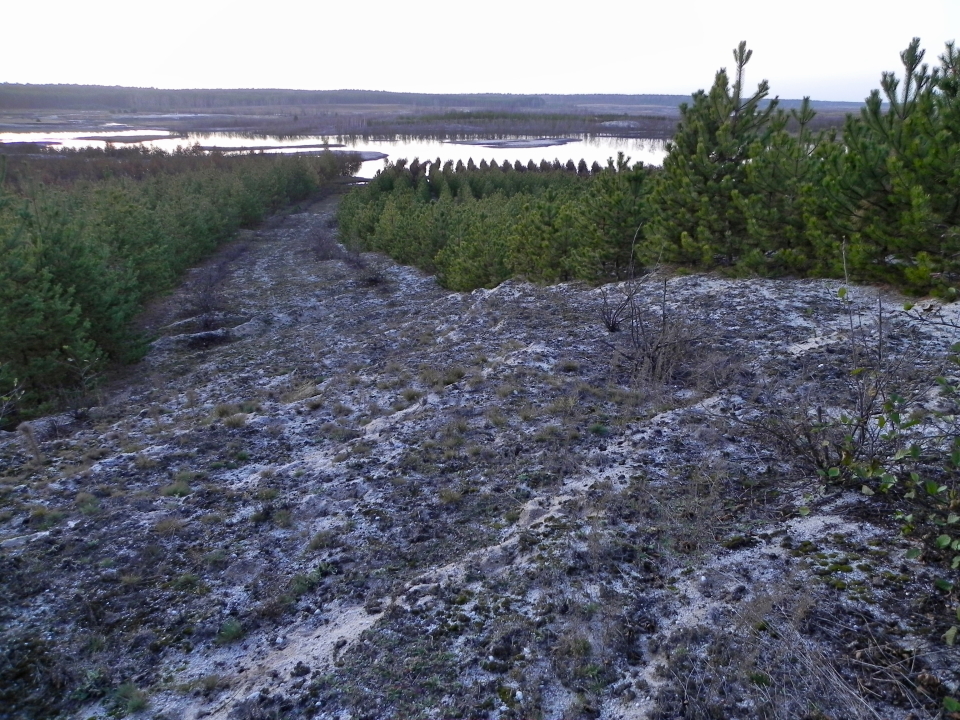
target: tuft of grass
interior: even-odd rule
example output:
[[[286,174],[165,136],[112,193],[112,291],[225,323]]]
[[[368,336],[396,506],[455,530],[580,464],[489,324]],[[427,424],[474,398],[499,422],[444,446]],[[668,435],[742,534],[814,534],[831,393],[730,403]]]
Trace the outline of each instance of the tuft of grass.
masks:
[[[91,461],[95,461],[103,459],[109,455],[109,450],[105,448],[101,447],[91,449],[84,454],[84,458]]]
[[[222,625],[214,641],[218,645],[225,645],[236,641],[243,637],[245,632],[241,623],[235,618],[228,618]]]
[[[235,428],[233,429],[244,427],[247,421],[247,414],[238,413],[229,416],[224,419],[224,425],[229,428]]]
[[[551,414],[562,416],[571,416],[580,406],[580,401],[576,394],[571,394],[559,398],[551,404],[548,410]]]
[[[453,488],[442,488],[438,494],[439,499],[442,504],[450,506],[457,505],[462,500],[463,494],[459,489]]]
[[[333,530],[324,530],[316,533],[309,543],[308,548],[313,551],[323,549],[339,547],[341,544],[340,532]]]
[[[322,437],[328,438],[337,441],[342,442],[360,437],[361,433],[359,431],[345,427],[335,423],[326,423],[319,428]]]
[[[179,518],[169,517],[160,520],[154,524],[153,531],[158,535],[166,537],[176,535],[186,526],[186,522]]]
[[[419,376],[424,385],[431,387],[437,386],[441,381],[441,373],[435,368],[429,365],[425,365],[420,368]]]
[[[407,388],[401,392],[401,397],[406,401],[410,403],[414,402],[418,400],[422,397],[422,393],[412,388]]]
[[[535,406],[528,403],[521,407],[518,411],[519,416],[524,422],[528,422],[537,418],[540,414],[540,410]]]
[[[486,418],[491,425],[498,428],[504,428],[508,423],[508,419],[498,407],[490,407],[485,414]]]
[[[217,673],[201,677],[198,682],[200,687],[204,694],[209,694],[221,689],[229,687],[229,681]]]
[[[36,527],[41,530],[45,530],[56,525],[66,516],[64,512],[57,510],[52,510],[42,506],[32,508],[29,523],[32,527]]]
[[[142,454],[137,454],[134,460],[134,464],[137,469],[144,470],[153,468],[157,465],[157,461],[149,456]]]
[[[562,428],[556,425],[547,425],[539,430],[534,436],[534,440],[538,442],[547,442],[559,439],[562,435]]]
[[[461,435],[467,432],[469,428],[469,424],[467,420],[463,418],[457,418],[450,422],[445,428],[445,432],[448,434],[459,434]]]
[[[185,497],[191,493],[191,488],[188,482],[181,480],[178,480],[160,489],[161,496],[170,497]]]
[[[461,379],[466,375],[466,370],[458,365],[445,370],[442,379],[442,384],[445,386],[455,383]]]
[[[225,418],[237,414],[240,410],[239,406],[235,404],[218,404],[214,410],[216,417]]]
[[[211,569],[220,570],[225,569],[229,564],[229,557],[226,551],[222,548],[218,548],[205,555],[203,559],[204,564]]]
[[[518,391],[518,387],[511,382],[507,382],[502,384],[497,387],[496,392],[497,396],[501,398],[505,398],[513,394]]]
[[[94,515],[100,511],[100,504],[98,499],[92,494],[85,492],[81,492],[77,494],[75,502],[80,512],[86,515]]]
[[[361,441],[355,443],[350,448],[351,455],[360,457],[365,456],[369,456],[373,450],[373,446],[369,443]]]
[[[317,395],[318,391],[317,384],[311,381],[303,384],[291,391],[283,394],[280,400],[285,403],[291,403],[307,399]]]
[[[148,707],[149,703],[149,699],[146,692],[138,688],[132,683],[127,682],[119,686],[115,691],[113,695],[113,704],[116,710],[124,714],[131,714],[142,711]]]
[[[175,689],[179,692],[185,694],[190,694],[199,691],[204,697],[208,697],[220,690],[227,689],[230,685],[229,680],[218,674],[209,674],[192,680],[188,682],[176,684]]]
[[[199,576],[192,573],[184,573],[176,578],[172,583],[172,587],[177,590],[185,592],[200,593],[204,590],[204,586]]]

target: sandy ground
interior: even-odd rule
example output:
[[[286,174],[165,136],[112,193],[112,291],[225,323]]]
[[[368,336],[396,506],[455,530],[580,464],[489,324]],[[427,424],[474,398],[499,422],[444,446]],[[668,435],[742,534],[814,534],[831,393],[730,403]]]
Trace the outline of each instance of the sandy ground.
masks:
[[[189,276],[183,287],[145,313],[142,328],[156,338],[145,360],[105,386],[101,404],[81,417],[65,415],[32,423],[40,458],[22,433],[0,436],[0,640],[6,648],[7,719],[63,713],[78,720],[126,713],[151,718],[400,717],[583,718],[764,717],[937,717],[943,696],[957,690],[957,657],[939,639],[950,623],[951,596],[932,590],[936,567],[906,558],[917,545],[875,500],[855,491],[828,486],[757,429],[756,416],[774,405],[809,403],[816,388],[841,405],[852,317],[869,329],[878,298],[876,290],[854,289],[852,306],[838,301],[835,281],[765,281],[686,276],[643,284],[635,292],[652,320],[666,297],[679,351],[665,375],[653,378],[637,364],[638,345],[627,330],[611,334],[599,320],[602,302],[627,288],[541,287],[517,281],[467,294],[446,292],[431,278],[378,256],[349,253],[337,244],[332,199],[249,232]],[[884,295],[890,349],[921,369],[941,360],[952,330],[917,324],[898,310],[900,299]]]

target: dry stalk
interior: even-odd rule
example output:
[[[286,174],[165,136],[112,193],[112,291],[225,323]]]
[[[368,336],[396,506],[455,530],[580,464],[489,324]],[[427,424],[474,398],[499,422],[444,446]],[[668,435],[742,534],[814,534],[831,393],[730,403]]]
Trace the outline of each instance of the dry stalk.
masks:
[[[33,462],[38,465],[43,464],[44,458],[34,430],[30,423],[25,422],[18,425],[18,430],[23,438],[31,455],[33,456]]]

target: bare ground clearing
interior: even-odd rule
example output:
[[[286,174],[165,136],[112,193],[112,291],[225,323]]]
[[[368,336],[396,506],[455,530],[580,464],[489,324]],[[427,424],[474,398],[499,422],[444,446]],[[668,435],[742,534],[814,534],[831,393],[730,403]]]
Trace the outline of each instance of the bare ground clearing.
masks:
[[[66,415],[34,422],[32,433],[0,435],[0,709],[0,718],[137,716],[159,718],[599,717],[604,718],[937,718],[943,695],[957,692],[958,655],[939,639],[949,622],[951,598],[933,589],[931,573],[904,555],[916,542],[902,537],[879,501],[856,494],[825,490],[750,423],[763,403],[803,403],[811,381],[844,383],[850,319],[832,281],[728,280],[703,276],[670,278],[666,291],[680,349],[662,372],[637,371],[628,332],[609,333],[600,321],[601,290],[574,286],[539,287],[517,282],[464,294],[445,292],[430,278],[378,256],[349,254],[336,243],[333,198],[305,212],[274,219],[192,272],[182,288],[143,316],[145,327],[158,337],[148,357],[82,421]],[[887,298],[889,349],[920,369],[938,363],[950,338],[895,312],[897,298]],[[662,287],[650,282],[639,295],[657,318]],[[877,291],[856,289],[857,306],[870,318]]]

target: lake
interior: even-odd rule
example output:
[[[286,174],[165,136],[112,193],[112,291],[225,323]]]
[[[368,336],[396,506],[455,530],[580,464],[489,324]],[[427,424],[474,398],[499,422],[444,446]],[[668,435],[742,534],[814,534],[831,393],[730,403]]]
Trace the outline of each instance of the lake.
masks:
[[[657,139],[578,135],[565,136],[564,141],[540,147],[521,146],[497,147],[484,146],[485,140],[470,140],[465,144],[432,138],[403,138],[384,140],[329,136],[283,137],[256,137],[231,133],[194,133],[183,135],[173,135],[164,130],[139,129],[95,132],[58,132],[0,133],[0,142],[27,142],[44,143],[66,148],[103,147],[109,139],[118,144],[141,144],[169,151],[198,143],[203,147],[261,149],[265,152],[316,152],[323,144],[338,145],[337,149],[386,154],[388,159],[369,160],[363,163],[360,176],[370,177],[388,161],[418,158],[422,161],[437,159],[467,162],[471,157],[478,165],[481,160],[513,163],[518,160],[524,164],[531,160],[538,164],[543,160],[578,163],[581,158],[590,166],[595,161],[604,166],[621,151],[634,162],[642,161],[646,164],[661,165],[666,152],[664,140]],[[511,137],[488,140],[492,145],[504,141],[533,140],[537,138]]]

